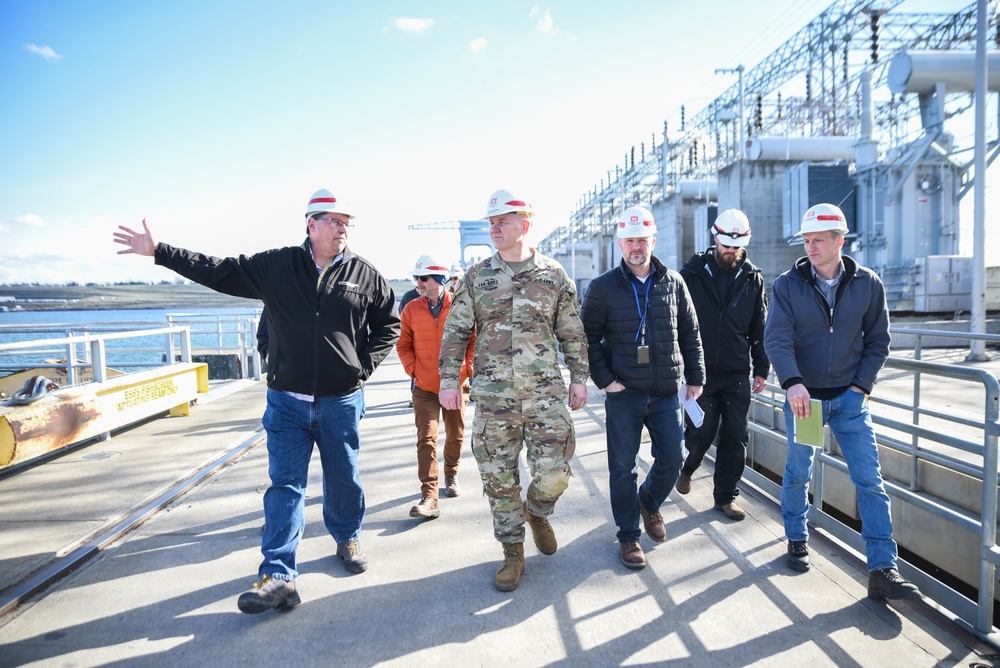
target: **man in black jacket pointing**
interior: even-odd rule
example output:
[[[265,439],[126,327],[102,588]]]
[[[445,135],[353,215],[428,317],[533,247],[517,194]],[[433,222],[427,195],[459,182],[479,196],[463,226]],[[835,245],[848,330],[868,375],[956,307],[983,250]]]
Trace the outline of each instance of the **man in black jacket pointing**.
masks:
[[[120,225],[114,240],[128,248],[120,252],[154,257],[155,262],[187,278],[225,294],[260,299],[266,307],[269,339],[267,407],[262,422],[267,433],[270,485],[264,496],[263,560],[255,587],[239,596],[238,607],[250,613],[298,605],[296,549],[304,529],[304,504],[309,462],[314,444],[319,448],[323,470],[323,514],[325,526],[337,543],[337,553],[350,573],[365,572],[368,563],[358,541],[366,503],[358,472],[359,422],[365,411],[363,384],[392,349],[401,329],[394,294],[384,278],[368,261],[352,253],[346,246],[354,210],[344,201],[323,188],[311,196],[305,213],[308,237],[301,246],[276,249],[252,255],[220,259],[155,242],[144,219],[142,233]]]

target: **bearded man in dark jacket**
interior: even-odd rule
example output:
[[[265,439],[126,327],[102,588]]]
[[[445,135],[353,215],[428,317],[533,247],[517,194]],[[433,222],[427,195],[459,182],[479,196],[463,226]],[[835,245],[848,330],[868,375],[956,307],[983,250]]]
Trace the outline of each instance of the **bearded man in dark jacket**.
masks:
[[[144,219],[142,233],[120,226],[114,240],[128,248],[118,252],[143,255],[189,279],[226,294],[262,300],[266,309],[268,346],[267,405],[262,423],[267,433],[270,485],[264,496],[264,527],[259,581],[238,599],[239,610],[250,613],[298,605],[296,550],[304,528],[304,504],[309,462],[314,444],[319,449],[323,470],[323,513],[325,526],[337,543],[337,554],[349,572],[359,573],[367,570],[367,556],[360,550],[359,534],[366,506],[358,472],[359,422],[365,411],[363,384],[390,352],[400,333],[400,323],[392,289],[373,265],[346,248],[353,209],[324,188],[311,197],[306,209],[307,238],[301,246],[276,249],[252,255],[221,259],[155,242]]]
[[[703,423],[698,427],[689,418],[686,423],[685,443],[689,453],[676,485],[678,493],[687,494],[691,488],[692,477],[718,433],[714,479],[714,507],[730,519],[738,521],[745,518],[746,512],[735,502],[739,492],[738,485],[744,470],[748,434],[747,423],[752,394],[764,390],[770,366],[763,344],[766,304],[761,273],[748,259],[745,248],[751,237],[749,221],[741,210],[731,209],[720,213],[713,226],[716,245],[693,256],[681,271],[697,311],[708,374],[707,384],[697,401],[704,412]]]
[[[683,423],[681,401],[698,399],[705,381],[705,368],[697,316],[682,278],[652,255],[657,227],[651,213],[641,206],[623,210],[617,229],[618,244],[623,256],[620,265],[591,281],[580,311],[589,344],[590,375],[597,387],[606,390],[606,418],[610,493],[613,516],[618,527],[619,556],[625,567],[641,569],[647,562],[640,544],[639,518],[651,541],[664,542],[667,534],[659,508],[675,485],[682,462]],[[637,489],[636,461],[643,425],[649,430],[653,463],[643,484]],[[685,383],[684,396],[678,396]]]

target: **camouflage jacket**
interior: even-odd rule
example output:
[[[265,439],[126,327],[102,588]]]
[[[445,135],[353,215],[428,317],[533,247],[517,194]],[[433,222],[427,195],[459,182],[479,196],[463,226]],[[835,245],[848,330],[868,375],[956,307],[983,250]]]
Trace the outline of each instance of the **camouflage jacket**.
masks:
[[[476,332],[472,399],[510,399],[545,396],[565,398],[566,386],[560,371],[557,353],[562,352],[573,383],[586,384],[589,372],[587,341],[579,315],[579,307],[575,287],[560,264],[533,250],[533,257],[517,276],[497,253],[470,268],[455,295],[444,330],[439,361],[442,390],[458,388],[460,371],[467,343],[472,334]]]

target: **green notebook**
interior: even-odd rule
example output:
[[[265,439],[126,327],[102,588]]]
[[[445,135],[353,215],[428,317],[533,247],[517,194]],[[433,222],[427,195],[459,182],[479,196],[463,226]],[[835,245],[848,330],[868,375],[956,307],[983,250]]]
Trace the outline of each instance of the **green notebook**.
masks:
[[[795,442],[806,445],[822,448],[824,439],[824,430],[822,408],[822,401],[817,399],[810,399],[810,417],[801,419],[795,418],[794,423],[795,431],[794,438]]]

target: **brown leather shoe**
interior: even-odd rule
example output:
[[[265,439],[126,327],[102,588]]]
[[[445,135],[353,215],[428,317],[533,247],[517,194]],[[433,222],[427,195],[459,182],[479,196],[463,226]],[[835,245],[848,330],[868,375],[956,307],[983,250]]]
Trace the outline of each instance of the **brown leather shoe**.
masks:
[[[666,532],[664,523],[659,512],[654,513],[647,510],[640,501],[639,506],[639,510],[642,517],[644,528],[649,538],[656,542],[662,542],[666,540]]]
[[[620,557],[621,561],[626,567],[634,569],[643,569],[646,565],[646,558],[642,549],[638,542],[619,543]]]
[[[542,554],[549,555],[554,554],[557,550],[558,545],[554,531],[545,516],[535,516],[529,511],[525,502],[523,506],[524,515],[531,529],[536,546]]]
[[[692,481],[692,477],[682,472],[681,472],[675,485],[677,492],[683,495],[687,494],[691,491]]]
[[[504,559],[495,577],[495,588],[500,591],[513,591],[518,587],[520,579],[524,571],[524,556],[523,543],[503,543]]]
[[[746,512],[734,502],[726,504],[715,504],[715,509],[723,513],[728,518],[735,521],[743,520],[746,516]]]
[[[446,483],[444,491],[445,495],[451,498],[459,496],[461,492],[461,489],[458,481],[456,477],[445,476]]]
[[[435,518],[440,516],[440,511],[438,505],[438,500],[430,497],[423,497],[419,503],[411,507],[409,513],[410,517],[421,518]]]

